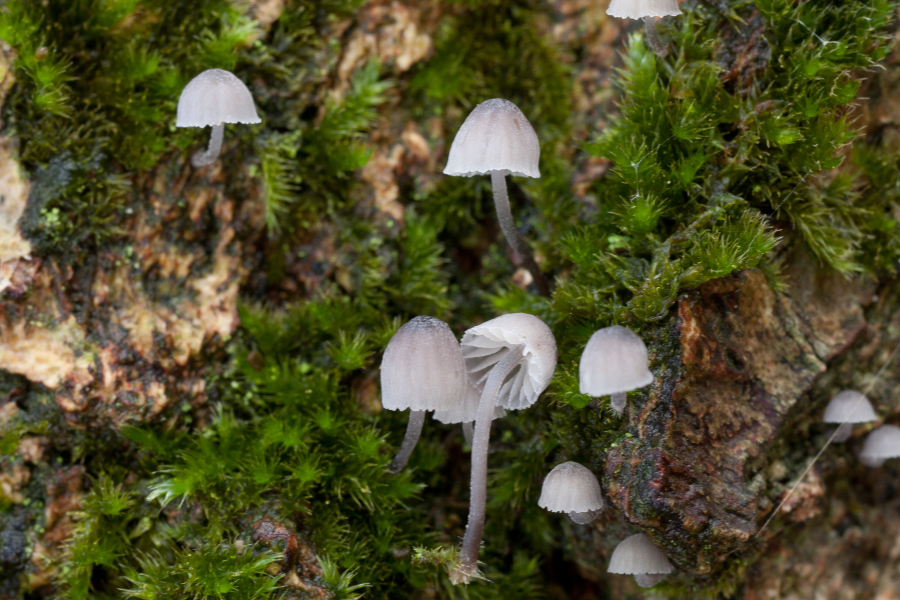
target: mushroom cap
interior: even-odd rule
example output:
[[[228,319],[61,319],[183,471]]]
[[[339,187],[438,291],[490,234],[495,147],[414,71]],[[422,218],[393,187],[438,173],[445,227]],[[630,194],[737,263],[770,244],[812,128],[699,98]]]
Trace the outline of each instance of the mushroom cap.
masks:
[[[494,171],[520,176],[540,178],[539,166],[540,148],[538,137],[529,121],[517,106],[508,100],[496,98],[483,102],[475,107],[468,116],[453,140],[444,174],[455,176],[470,176],[488,174]]]
[[[480,401],[480,393],[470,384],[463,403],[458,409],[437,411],[433,414],[433,418],[438,421],[447,424],[452,424],[472,422],[476,421],[477,413]],[[500,406],[495,406],[492,420],[505,417],[507,412]]]
[[[606,11],[607,15],[620,18],[640,19],[646,17],[653,17],[674,16],[682,14],[678,4],[678,0],[611,0],[610,4]]]
[[[627,328],[619,326],[611,326],[597,331],[590,338],[582,354],[579,366],[580,392],[596,397],[630,391],[651,384],[654,378],[648,367],[647,349],[641,338]]]
[[[514,369],[502,386],[497,404],[507,409],[516,410],[531,406],[548,385],[556,368],[557,358],[557,347],[555,339],[548,326],[537,317],[524,313],[511,313],[493,319],[466,331],[460,343],[468,371],[477,391],[481,393],[493,366],[505,357],[511,348],[523,345],[524,363]]]
[[[881,459],[886,459],[900,457],[900,427],[893,425],[883,425],[869,433],[866,439],[862,450],[860,454],[861,459],[868,462],[874,462]]]
[[[458,342],[447,324],[439,319],[428,316],[417,316],[398,329],[386,347],[381,367],[382,404],[387,410],[452,410],[460,407],[468,391],[469,383],[464,360]]]
[[[666,574],[672,572],[674,568],[665,554],[660,550],[656,546],[646,534],[638,533],[627,538],[618,544],[614,551],[609,563],[608,572],[620,574]]]
[[[226,123],[234,123],[253,124],[261,122],[256,110],[252,96],[246,85],[231,72],[220,69],[209,69],[199,74],[189,82],[182,92],[178,102],[176,127],[199,127],[214,126]]]
[[[581,513],[601,510],[604,505],[600,485],[596,477],[589,469],[578,463],[569,461],[556,466],[544,479],[541,495],[538,501],[538,506],[552,512],[570,512]]]
[[[877,416],[869,400],[861,393],[851,390],[844,390],[838,394],[829,402],[822,422],[829,423],[862,423],[877,420]]]

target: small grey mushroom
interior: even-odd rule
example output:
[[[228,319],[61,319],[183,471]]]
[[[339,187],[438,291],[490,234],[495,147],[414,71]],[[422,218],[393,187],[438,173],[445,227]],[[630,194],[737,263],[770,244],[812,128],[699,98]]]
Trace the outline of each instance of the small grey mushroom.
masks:
[[[221,69],[209,69],[201,73],[189,82],[182,92],[178,101],[176,127],[213,127],[208,150],[195,153],[192,158],[193,167],[202,167],[213,163],[220,154],[224,133],[224,124],[229,123],[256,124],[261,122],[256,110],[252,96],[245,84],[233,74]]]
[[[414,318],[398,329],[386,347],[381,367],[382,405],[387,410],[411,410],[410,417],[403,442],[389,469],[394,474],[404,468],[420,436],[427,411],[448,411],[460,409],[471,385],[466,372],[465,362],[457,340],[447,324],[435,317],[421,316]]]
[[[828,404],[822,422],[840,424],[837,432],[831,440],[836,443],[846,442],[852,432],[852,424],[868,422],[878,420],[870,401],[861,393],[851,390],[844,390],[835,396]]]
[[[467,584],[476,573],[484,527],[487,491],[487,464],[489,440],[492,418],[497,404],[511,411],[527,408],[535,402],[551,380],[557,364],[557,347],[555,339],[549,327],[535,316],[523,313],[514,313],[498,317],[466,331],[460,344],[472,382],[481,393],[472,444],[469,517],[459,559],[449,571],[452,584]]]
[[[602,494],[599,482],[594,474],[584,466],[574,461],[569,461],[556,466],[544,479],[541,495],[537,505],[551,512],[567,512],[572,521],[578,524],[587,524],[594,520],[599,514],[604,506]]]
[[[872,468],[876,468],[882,466],[886,460],[900,457],[900,427],[893,425],[882,425],[869,433],[866,439],[862,450],[859,457],[862,463]]]
[[[634,575],[637,583],[642,587],[652,587],[664,579],[666,575],[672,572],[674,568],[666,555],[660,551],[646,534],[638,533],[627,538],[618,544],[611,557],[608,569],[609,573]]]
[[[676,16],[682,14],[678,4],[678,0],[611,0],[606,11],[607,15],[620,18],[637,19],[643,19],[645,26],[648,44],[657,56],[664,58],[668,53],[668,47],[660,40],[655,21],[655,17]]]
[[[655,380],[648,368],[648,359],[646,346],[640,337],[627,328],[616,325],[598,330],[590,338],[582,354],[579,365],[579,387],[581,392],[595,397],[610,395],[612,407],[618,414],[622,413],[626,404],[627,392],[649,385]]]
[[[495,98],[480,103],[471,111],[452,142],[444,174],[465,177],[490,174],[498,220],[506,240],[531,274],[539,293],[544,296],[549,296],[549,286],[530,250],[518,233],[511,212],[505,178],[507,174],[525,177],[539,178],[540,145],[536,132],[521,110],[513,103],[505,99]]]

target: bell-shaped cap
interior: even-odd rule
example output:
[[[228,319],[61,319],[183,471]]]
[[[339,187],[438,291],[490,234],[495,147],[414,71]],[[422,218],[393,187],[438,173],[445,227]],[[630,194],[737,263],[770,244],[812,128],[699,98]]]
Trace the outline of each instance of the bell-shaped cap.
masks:
[[[647,349],[641,338],[627,328],[619,326],[612,326],[597,331],[590,338],[581,356],[579,368],[580,392],[597,397],[634,390],[651,384],[654,378],[648,367]]]
[[[476,421],[477,413],[480,401],[481,394],[477,391],[473,385],[469,385],[468,390],[463,403],[459,408],[445,411],[436,411],[433,416],[435,420],[446,424],[469,423]],[[501,406],[495,406],[492,419],[495,420],[506,416],[506,412]]]
[[[678,4],[678,0],[611,0],[610,4],[606,11],[607,15],[620,18],[641,19],[645,17],[655,17],[674,16],[682,14]]]
[[[883,425],[869,433],[866,439],[862,450],[860,454],[860,458],[865,464],[870,465],[881,466],[878,462],[887,459],[900,457],[900,427],[893,425]]]
[[[828,403],[823,420],[826,423],[860,423],[874,421],[878,418],[869,400],[861,393],[851,390],[844,390],[838,394]]]
[[[537,135],[529,121],[517,106],[508,100],[496,98],[481,103],[473,109],[457,133],[451,146],[447,165],[443,173],[453,176],[470,176],[487,174],[496,171],[519,176],[540,178],[539,166],[540,147]]]
[[[578,463],[569,461],[556,466],[544,479],[541,495],[537,505],[551,512],[567,512],[581,513],[601,510],[604,505],[600,485],[596,477],[589,469]]]
[[[414,318],[398,329],[385,348],[381,369],[382,405],[389,410],[403,410],[408,409],[422,411],[449,410],[458,408],[462,405],[469,386],[465,363],[457,340],[447,324],[439,319],[427,315]]]
[[[640,533],[631,536],[619,543],[613,552],[608,569],[608,573],[627,574],[631,575],[640,574],[670,574],[674,569],[667,556],[661,551],[656,546],[647,535]]]
[[[189,82],[182,92],[178,102],[176,127],[199,127],[214,126],[226,123],[234,123],[253,124],[261,122],[256,110],[252,96],[245,84],[232,73],[221,69],[209,69],[201,73]]]
[[[460,343],[470,376],[477,390],[481,392],[494,365],[504,358],[511,348],[521,346],[524,357],[523,364],[514,369],[502,386],[497,404],[507,409],[516,410],[531,406],[548,385],[556,368],[557,358],[557,347],[555,339],[548,326],[537,317],[524,313],[511,313],[493,319],[466,331]]]

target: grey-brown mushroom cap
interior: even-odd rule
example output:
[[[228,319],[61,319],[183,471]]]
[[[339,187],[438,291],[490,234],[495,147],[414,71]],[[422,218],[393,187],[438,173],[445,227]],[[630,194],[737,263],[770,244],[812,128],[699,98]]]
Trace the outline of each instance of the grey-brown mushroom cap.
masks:
[[[608,569],[609,573],[634,575],[642,573],[647,574],[666,574],[672,572],[674,568],[666,555],[660,550],[656,546],[646,534],[640,533],[631,536],[619,543],[613,552]]]
[[[418,316],[403,325],[391,339],[385,350],[381,368],[382,405],[389,410],[403,410],[408,409],[420,411],[453,410],[462,406],[469,384],[465,363],[457,340],[447,324],[436,318],[428,316]]]
[[[822,422],[831,423],[860,423],[874,421],[878,418],[869,400],[861,393],[851,390],[844,390],[838,394],[828,403]]]
[[[651,384],[654,378],[648,367],[648,358],[647,349],[642,339],[630,330],[620,326],[611,326],[597,331],[590,338],[582,354],[579,365],[579,386],[581,393],[597,397],[634,390]]]
[[[869,433],[866,439],[862,450],[860,454],[860,458],[868,463],[874,463],[879,460],[900,457],[900,427],[893,425],[882,425]]]
[[[509,410],[518,410],[531,406],[548,385],[554,374],[557,362],[557,347],[555,339],[549,327],[537,317],[526,313],[511,313],[493,319],[466,331],[460,343],[470,377],[477,390],[481,392],[493,366],[505,357],[511,348],[523,346],[524,363],[515,369],[501,388],[497,404]]]
[[[199,127],[214,126],[226,123],[256,124],[261,122],[256,110],[251,93],[244,83],[233,74],[221,69],[209,69],[201,73],[189,82],[182,92],[178,102],[176,127]]]
[[[556,466],[544,479],[541,495],[538,501],[538,506],[552,512],[570,512],[581,513],[591,511],[597,511],[605,507],[599,482],[596,477],[589,469],[578,463],[570,461]]]
[[[517,106],[508,100],[496,98],[481,103],[473,109],[457,133],[451,145],[447,165],[443,173],[453,176],[470,176],[488,174],[494,171],[520,176],[539,178],[540,145],[537,135],[529,121]]]

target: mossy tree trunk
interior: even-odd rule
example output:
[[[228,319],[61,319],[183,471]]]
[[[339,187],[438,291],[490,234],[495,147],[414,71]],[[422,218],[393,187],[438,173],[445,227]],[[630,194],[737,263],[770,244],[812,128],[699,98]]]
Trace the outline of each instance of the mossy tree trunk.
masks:
[[[658,24],[672,51],[662,60],[643,47],[641,24],[606,18],[603,1],[441,2],[279,0],[176,2],[159,0],[9,1],[0,4],[2,127],[0,145],[0,597],[270,597],[277,582],[287,597],[451,597],[445,572],[427,564],[453,555],[417,547],[453,546],[464,532],[469,460],[458,432],[429,422],[407,472],[387,474],[406,416],[382,414],[377,395],[379,353],[401,322],[420,313],[443,317],[458,333],[503,311],[531,311],[552,325],[560,346],[560,368],[541,403],[495,423],[486,538],[484,597],[642,597],[631,579],[605,574],[615,541],[640,529],[650,535],[679,568],[662,593],[685,596],[860,598],[900,589],[898,466],[866,470],[853,457],[867,428],[825,454],[761,534],[759,530],[830,432],[818,422],[824,402],[840,389],[867,389],[881,420],[896,423],[900,409],[900,360],[875,377],[900,342],[900,140],[894,18],[887,3],[847,2],[684,3],[684,15]],[[515,222],[556,291],[542,299],[496,225],[488,178],[446,178],[441,173],[452,136],[472,106],[497,95],[518,103],[542,141],[542,180],[508,179]],[[173,128],[178,92],[193,75],[211,66],[232,69],[252,90],[264,122],[259,126],[228,126],[220,160],[197,170],[189,162],[209,132]],[[656,383],[629,396],[624,418],[577,392],[577,358],[592,330],[613,323],[627,324],[648,342]],[[599,475],[611,506],[589,527],[548,516],[535,505],[542,477],[561,460],[579,460]]]

